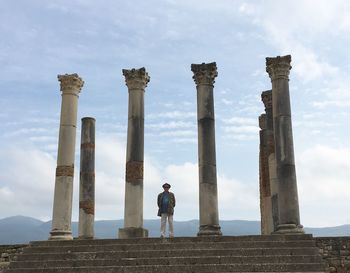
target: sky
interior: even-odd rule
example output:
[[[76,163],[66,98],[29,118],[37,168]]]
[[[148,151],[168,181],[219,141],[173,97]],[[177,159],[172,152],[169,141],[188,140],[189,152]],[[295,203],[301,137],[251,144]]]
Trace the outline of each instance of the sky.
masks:
[[[350,132],[349,128],[350,108],[350,1],[328,0],[247,1],[235,0],[151,0],[147,1],[79,0],[0,0],[0,219],[15,215],[31,216],[46,221],[51,220],[54,188],[61,98],[57,74],[78,73],[85,82],[79,97],[73,205],[73,220],[78,220],[79,157],[81,118],[90,116],[96,118],[96,219],[122,219],[124,214],[124,196],[128,92],[121,69],[145,67],[151,78],[145,92],[144,219],[157,219],[156,197],[165,181],[171,184],[177,200],[174,219],[178,221],[199,219],[197,147],[196,90],[190,67],[192,63],[217,62],[218,72],[214,88],[219,207],[219,217],[223,220],[260,220],[258,172],[259,137],[258,116],[265,111],[260,96],[261,92],[271,88],[271,82],[265,70],[265,57],[292,54],[290,82],[294,143],[301,222],[304,226],[317,227],[350,224]]]

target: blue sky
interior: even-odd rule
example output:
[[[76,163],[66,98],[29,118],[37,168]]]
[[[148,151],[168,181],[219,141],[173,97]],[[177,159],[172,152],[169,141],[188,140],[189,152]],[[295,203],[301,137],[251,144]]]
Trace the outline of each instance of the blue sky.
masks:
[[[184,0],[116,1],[86,1],[1,0],[0,8],[0,218],[21,214],[47,220],[51,218],[56,161],[61,96],[57,74],[78,73],[85,82],[79,100],[77,140],[77,149],[73,219],[78,218],[79,153],[81,118],[87,116],[96,117],[96,219],[119,219],[123,217],[126,127],[127,123],[127,91],[121,69],[145,67],[151,78],[145,93],[145,174],[144,219],[157,218],[155,199],[165,179],[171,184],[178,201],[175,218],[181,220],[198,218],[198,186],[196,108],[196,91],[190,68],[190,64],[216,61],[218,69],[214,92],[215,102],[217,159],[220,219],[259,220],[258,165],[258,116],[265,110],[260,100],[260,93],[271,88],[271,82],[265,70],[265,57],[292,54],[292,67],[290,78],[290,86],[301,220],[305,226],[329,226],[349,223],[350,134],[348,125],[350,116],[350,57],[348,50],[350,43],[350,3],[343,1],[312,0],[308,1],[228,1]]]

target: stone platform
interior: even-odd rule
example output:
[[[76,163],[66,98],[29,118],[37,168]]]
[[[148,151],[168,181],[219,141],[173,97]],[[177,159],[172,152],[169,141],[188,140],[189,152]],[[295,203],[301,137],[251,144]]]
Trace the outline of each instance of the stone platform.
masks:
[[[129,239],[80,240],[66,241],[41,241],[33,242],[18,255],[16,260],[10,263],[6,273],[88,273],[148,273],[152,272],[163,273],[173,273],[241,272],[326,272],[313,237],[309,235],[275,235],[271,236],[256,236],[190,237],[177,237],[169,239],[151,238]]]

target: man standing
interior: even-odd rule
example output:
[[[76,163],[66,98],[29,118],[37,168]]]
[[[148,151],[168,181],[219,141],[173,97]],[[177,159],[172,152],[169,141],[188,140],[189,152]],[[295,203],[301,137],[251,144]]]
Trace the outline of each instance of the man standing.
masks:
[[[171,185],[167,183],[166,183],[162,186],[164,190],[164,191],[158,195],[157,201],[158,207],[158,214],[161,218],[161,238],[164,238],[166,233],[166,222],[168,218],[169,228],[169,237],[172,238],[174,237],[173,218],[174,209],[175,205],[175,195],[171,192],[169,192]]]

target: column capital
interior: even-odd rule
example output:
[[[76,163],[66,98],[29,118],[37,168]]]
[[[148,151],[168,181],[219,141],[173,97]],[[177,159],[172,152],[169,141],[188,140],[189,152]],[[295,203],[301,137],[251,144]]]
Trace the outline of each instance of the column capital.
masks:
[[[129,90],[130,89],[143,89],[143,90],[147,87],[147,83],[150,81],[150,77],[146,71],[144,67],[143,67],[139,69],[132,68],[134,69],[127,70],[129,69],[123,69],[122,72],[125,78],[126,84]]]
[[[266,110],[267,109],[271,109],[272,107],[272,90],[266,90],[268,91],[263,91],[261,95],[261,99],[264,104]]]
[[[79,76],[77,73],[73,73],[75,74],[70,74],[58,75],[57,77],[60,83],[60,89],[62,93],[71,93],[75,95],[78,95],[80,92],[84,84],[84,81]]]
[[[218,74],[217,69],[216,62],[212,62],[212,63],[205,64],[207,63],[197,64],[191,64],[191,70],[194,74],[193,78],[197,86],[198,85],[214,85],[215,81],[215,77],[216,78]]]
[[[285,55],[287,56],[267,57],[266,58],[266,71],[271,79],[271,81],[278,79],[284,79],[288,80],[289,78],[289,74],[292,67],[290,64],[291,62],[291,55]]]

